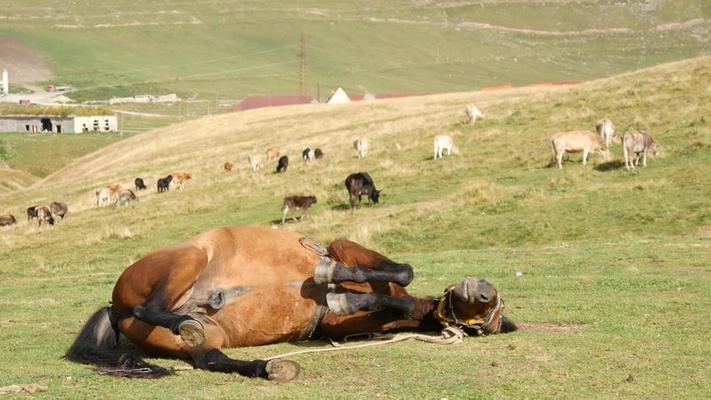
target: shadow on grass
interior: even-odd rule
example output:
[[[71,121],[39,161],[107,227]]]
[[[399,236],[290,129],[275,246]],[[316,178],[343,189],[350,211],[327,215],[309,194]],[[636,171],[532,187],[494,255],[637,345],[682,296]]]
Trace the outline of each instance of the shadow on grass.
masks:
[[[594,167],[595,170],[600,171],[605,171],[618,170],[624,168],[625,166],[624,162],[619,160],[615,160],[607,162],[606,162],[599,164]]]
[[[334,210],[339,211],[337,210],[345,211],[350,209],[350,208],[349,204],[345,204],[341,203],[342,204],[338,204],[331,206],[331,210]]]

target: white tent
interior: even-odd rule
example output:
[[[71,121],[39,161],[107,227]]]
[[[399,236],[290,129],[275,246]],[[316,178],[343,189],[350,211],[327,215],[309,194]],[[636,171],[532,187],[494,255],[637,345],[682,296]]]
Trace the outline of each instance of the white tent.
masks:
[[[327,104],[346,104],[351,102],[350,98],[348,96],[345,92],[341,87],[338,87],[334,93],[330,96],[327,102]]]

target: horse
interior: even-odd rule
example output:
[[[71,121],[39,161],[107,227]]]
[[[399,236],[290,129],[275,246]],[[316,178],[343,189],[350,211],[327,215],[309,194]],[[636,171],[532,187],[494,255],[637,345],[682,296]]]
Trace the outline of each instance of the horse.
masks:
[[[253,346],[310,339],[315,337],[339,339],[355,333],[372,332],[431,331],[454,325],[477,335],[503,333],[517,330],[516,325],[503,316],[504,302],[495,288],[487,280],[470,278],[448,287],[442,297],[412,297],[404,289],[414,278],[413,268],[408,264],[397,263],[378,253],[349,240],[336,240],[326,247],[295,232],[259,227],[233,227],[211,230],[177,245],[156,250],[136,262],[123,271],[114,287],[110,306],[102,307],[90,317],[65,355],[68,360],[97,366],[104,375],[155,378],[170,374],[166,369],[148,363],[128,350],[116,349],[119,333],[149,354],[179,358],[191,362],[195,368],[279,381],[292,380],[300,374],[300,366],[295,362],[278,358],[270,360],[239,360],[230,358],[222,352],[221,348]]]

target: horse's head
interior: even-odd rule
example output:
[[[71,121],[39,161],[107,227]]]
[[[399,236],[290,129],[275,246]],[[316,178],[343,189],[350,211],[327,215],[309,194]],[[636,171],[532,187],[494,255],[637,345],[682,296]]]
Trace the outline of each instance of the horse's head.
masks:
[[[516,325],[503,315],[504,304],[497,290],[487,280],[470,277],[455,285],[450,285],[445,291],[444,295],[439,299],[434,315],[442,325],[452,325],[472,331],[478,335],[512,332],[517,329]]]

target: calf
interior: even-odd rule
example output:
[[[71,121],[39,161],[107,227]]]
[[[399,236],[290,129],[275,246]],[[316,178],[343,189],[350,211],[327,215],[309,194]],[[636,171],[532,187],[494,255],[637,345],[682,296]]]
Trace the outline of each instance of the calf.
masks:
[[[266,156],[268,161],[271,161],[277,159],[280,155],[280,153],[278,149],[274,148],[270,148],[266,150]]]
[[[468,121],[470,124],[474,124],[478,117],[480,119],[485,117],[484,115],[481,111],[476,105],[472,104],[468,104],[465,110]]]
[[[249,155],[247,160],[253,172],[255,172],[259,169],[262,168],[261,158],[257,155]]]
[[[279,158],[277,167],[276,172],[277,173],[286,172],[288,167],[289,160],[287,156],[285,155]]]
[[[0,226],[9,226],[17,223],[16,219],[15,218],[12,214],[7,214],[3,215],[0,215]]]
[[[96,190],[97,207],[107,205],[110,203],[111,199],[115,197],[116,192],[120,189],[120,185],[116,184],[112,184],[110,185]]]
[[[182,172],[180,173],[176,173],[172,174],[176,187],[176,190],[182,190],[184,186],[185,183],[192,178],[192,174],[187,172]]]
[[[63,219],[68,212],[68,208],[66,204],[62,202],[52,202],[49,206],[49,208],[53,218],[56,220],[58,216],[59,217],[63,220]]]
[[[367,195],[371,204],[377,204],[379,200],[380,191],[376,190],[375,186],[371,177],[366,172],[358,172],[348,176],[345,181],[345,185],[349,194],[350,206],[352,210],[360,205],[362,195]]]
[[[307,148],[302,151],[302,157],[304,161],[304,162],[308,162],[313,161],[315,157],[314,150],[311,149],[311,148]]]
[[[551,137],[551,141],[556,162],[557,168],[562,168],[562,161],[563,155],[567,152],[583,152],[582,164],[586,166],[587,157],[590,152],[594,152],[602,156],[605,161],[609,161],[610,155],[609,149],[605,145],[599,135],[589,131],[572,131],[557,134]]]
[[[652,138],[647,132],[641,131],[636,131],[638,132],[627,133],[623,136],[622,141],[623,152],[624,156],[626,169],[634,169],[639,163],[640,154],[642,156],[643,166],[646,167],[647,154],[657,155],[661,150],[661,145]],[[631,158],[634,153],[634,159]]]
[[[596,131],[600,136],[604,144],[608,147],[612,145],[614,141],[615,137],[615,127],[612,121],[608,119],[600,119],[596,124]]]
[[[26,212],[27,214],[27,220],[30,221],[35,218],[37,218],[37,213],[36,209],[37,205],[35,205],[27,208]]]
[[[231,172],[233,167],[233,164],[230,162],[225,162],[224,165],[224,170],[227,172]]]
[[[55,221],[53,217],[50,209],[46,206],[38,206],[37,209],[38,227],[40,227],[44,222],[45,226],[47,223],[51,225],[54,225]]]
[[[434,160],[441,159],[444,152],[446,149],[447,155],[455,154],[459,154],[459,150],[457,146],[455,146],[453,140],[450,136],[446,135],[439,135],[434,138]]]
[[[170,185],[170,184],[173,179],[172,175],[168,175],[167,177],[161,178],[157,180],[157,189],[158,193],[164,192],[165,191],[169,191]]]
[[[357,152],[359,160],[361,158],[365,158],[368,152],[369,148],[369,142],[367,138],[361,138],[359,137],[354,141],[353,146]]]
[[[146,188],[145,184],[142,178],[138,177],[137,177],[134,182],[135,184],[135,190],[137,191],[141,190],[145,190]]]
[[[136,194],[132,190],[128,189],[125,189],[118,192],[114,204],[118,206],[127,205],[131,202],[138,201]]]
[[[315,196],[291,196],[284,198],[283,207],[283,211],[282,224],[284,223],[287,215],[290,210],[294,210],[299,209],[304,211],[302,216],[299,220],[303,219],[307,214],[308,210],[312,204],[318,203]],[[296,221],[296,216],[292,218]]]

